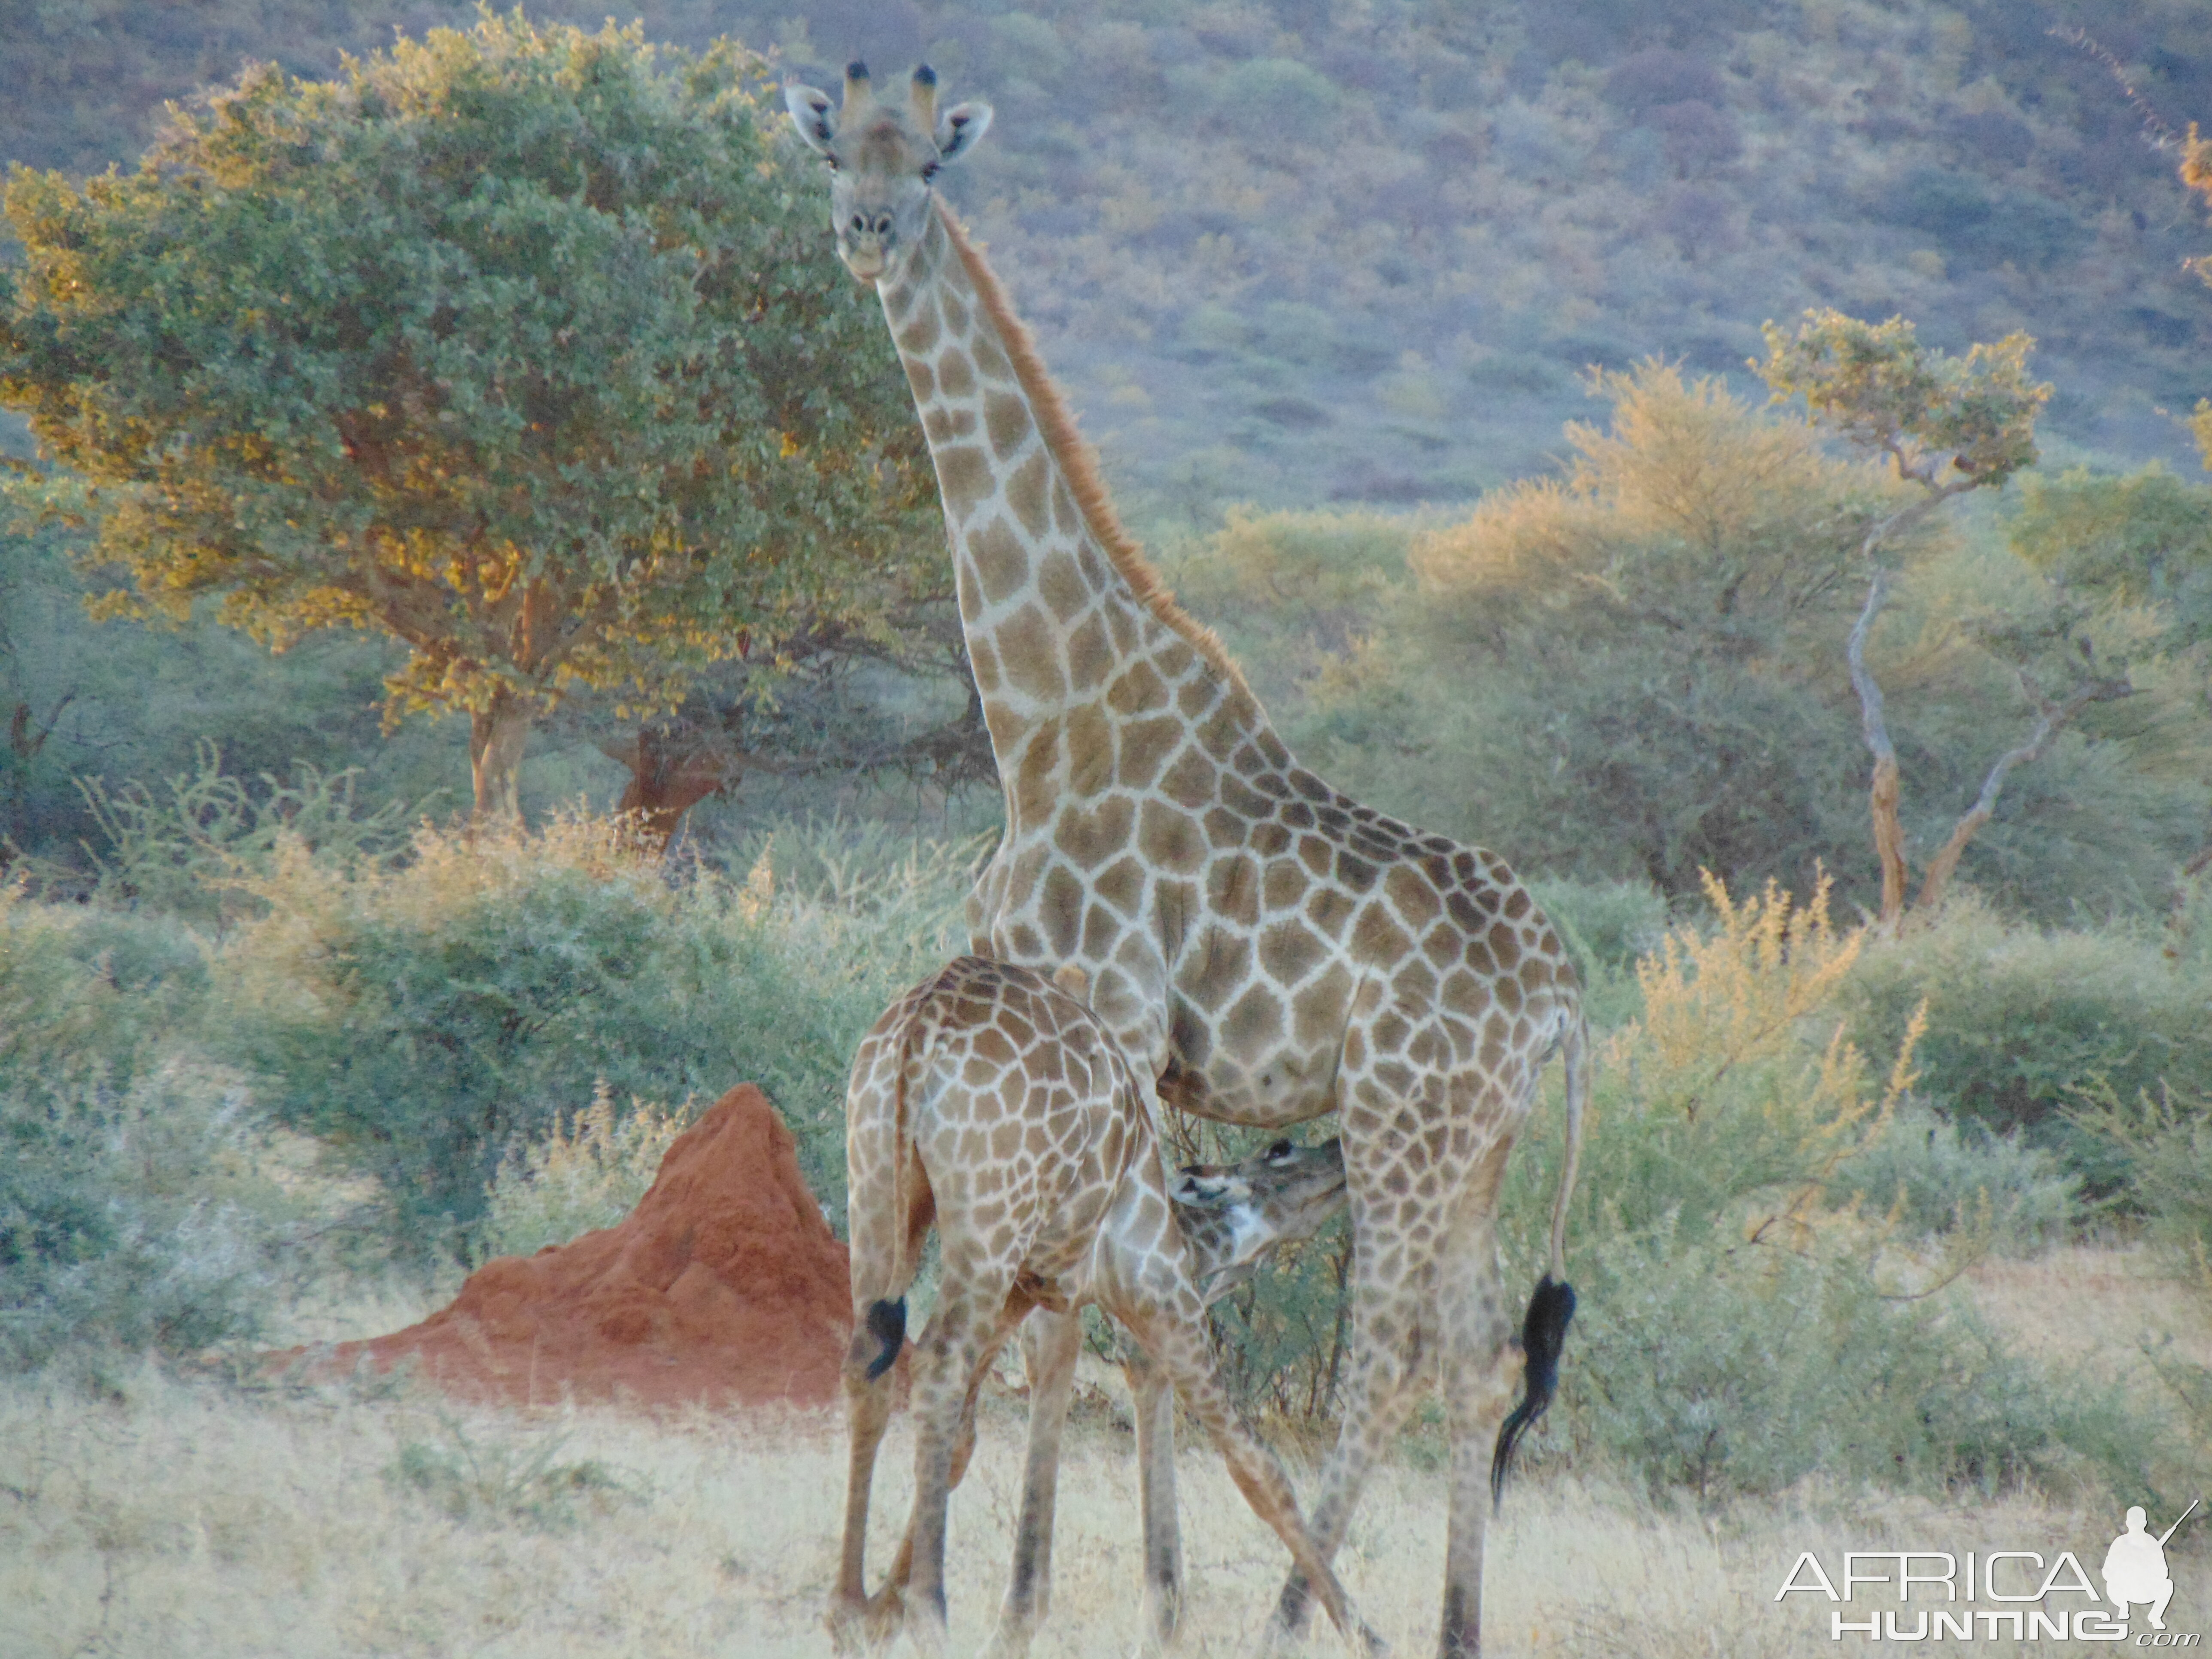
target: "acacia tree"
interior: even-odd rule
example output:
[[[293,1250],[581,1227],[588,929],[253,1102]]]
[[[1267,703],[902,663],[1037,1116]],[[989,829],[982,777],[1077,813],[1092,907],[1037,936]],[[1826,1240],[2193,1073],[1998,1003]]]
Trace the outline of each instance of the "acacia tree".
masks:
[[[880,322],[823,252],[818,204],[763,111],[762,61],[730,45],[664,62],[635,30],[534,27],[517,15],[400,43],[320,83],[260,67],[173,125],[135,172],[88,180],[16,170],[5,204],[27,259],[0,276],[0,400],[27,411],[45,455],[74,471],[96,536],[89,556],[128,574],[106,611],[180,614],[207,596],[221,617],[278,649],[321,627],[380,629],[406,643],[410,659],[388,682],[388,719],[422,708],[467,709],[478,816],[516,815],[520,762],[532,719],[577,685],[609,689],[645,709],[672,704],[701,666],[814,618],[868,628],[905,562],[925,556],[931,478]]]
[[[1852,762],[1832,716],[1840,679],[1831,666],[1855,605],[1856,550],[1865,526],[1894,509],[1896,489],[1869,466],[1826,457],[1807,422],[1778,421],[1731,396],[1723,381],[1650,360],[1627,372],[1595,372],[1589,388],[1613,405],[1607,424],[1568,423],[1573,456],[1564,477],[1524,480],[1487,494],[1468,516],[1416,538],[1407,561],[1419,586],[1408,633],[1430,664],[1486,664],[1528,687],[1528,702],[1484,706],[1483,723],[1508,730],[1534,765],[1509,783],[1481,766],[1485,786],[1516,803],[1486,807],[1486,828],[1504,822],[1516,848],[1563,861],[1592,836],[1631,854],[1633,868],[1666,892],[1696,893],[1702,869],[1801,880],[1838,845],[1826,798]],[[1534,823],[1498,819],[1523,811]]]
[[[1858,549],[1868,574],[1868,594],[1845,646],[1850,680],[1861,707],[1863,738],[1875,762],[1869,790],[1873,834],[1882,873],[1881,923],[1893,929],[1903,917],[1907,868],[1899,811],[1899,768],[1887,728],[1881,690],[1866,660],[1867,643],[1897,574],[1891,551],[1905,534],[1960,495],[2002,484],[2037,459],[2033,428],[2051,388],[2029,380],[2025,363],[2033,341],[2019,333],[1954,357],[1921,345],[1911,324],[1899,316],[1876,325],[1829,310],[1809,311],[1793,336],[1770,321],[1763,329],[1770,356],[1755,367],[1779,399],[1802,395],[1814,414],[1860,451],[1886,458],[1899,479],[1917,487],[1917,498],[1868,526]],[[2020,688],[2035,717],[2027,735],[1992,763],[1977,796],[1928,864],[1916,904],[1929,909],[1939,903],[1968,843],[1993,815],[2007,777],[2015,767],[2039,758],[2089,704],[2130,696],[2135,690],[2124,665],[2103,665],[2081,618],[2061,607],[2024,627],[2016,623],[1986,630],[1983,642],[2012,660]]]
[[[886,635],[823,620],[706,670],[676,707],[610,734],[589,696],[572,700],[563,716],[591,730],[595,746],[631,774],[616,810],[635,815],[642,830],[666,847],[693,805],[731,790],[748,774],[856,781],[896,775],[950,793],[972,785],[996,788],[998,771],[950,593],[899,609]],[[917,730],[909,715],[860,684],[866,667],[888,671],[902,690],[958,689],[958,707]]]

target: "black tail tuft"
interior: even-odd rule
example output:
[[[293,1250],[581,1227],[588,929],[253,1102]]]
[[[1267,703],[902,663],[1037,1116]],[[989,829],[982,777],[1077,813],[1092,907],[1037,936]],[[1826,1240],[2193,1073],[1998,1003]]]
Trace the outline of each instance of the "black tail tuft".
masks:
[[[878,1340],[882,1348],[864,1373],[867,1382],[876,1381],[894,1364],[904,1344],[907,1311],[905,1299],[895,1301],[878,1300],[870,1304],[865,1320],[866,1329]]]
[[[1525,1357],[1523,1398],[1502,1425],[1494,1450],[1491,1480],[1494,1510],[1501,1504],[1503,1489],[1515,1448],[1523,1433],[1543,1414],[1554,1393],[1564,1338],[1576,1308],[1576,1295],[1571,1285],[1554,1281],[1547,1275],[1540,1279],[1524,1316],[1522,1339]]]

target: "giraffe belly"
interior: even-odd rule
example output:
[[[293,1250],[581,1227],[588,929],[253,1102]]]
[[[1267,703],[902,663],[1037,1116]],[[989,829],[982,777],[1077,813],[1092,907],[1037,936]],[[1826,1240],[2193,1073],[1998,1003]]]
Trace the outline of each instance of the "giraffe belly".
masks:
[[[1173,1044],[1170,1061],[1158,1088],[1163,1100],[1182,1110],[1217,1121],[1261,1127],[1283,1127],[1305,1121],[1336,1110],[1335,1084],[1340,1050],[1334,1043],[1323,1051],[1287,1048],[1256,1055],[1249,1066],[1216,1052],[1206,1052],[1200,1064],[1193,1065],[1191,1050],[1179,1039]],[[1181,1040],[1188,1030],[1184,1018],[1177,1018],[1176,1035]]]

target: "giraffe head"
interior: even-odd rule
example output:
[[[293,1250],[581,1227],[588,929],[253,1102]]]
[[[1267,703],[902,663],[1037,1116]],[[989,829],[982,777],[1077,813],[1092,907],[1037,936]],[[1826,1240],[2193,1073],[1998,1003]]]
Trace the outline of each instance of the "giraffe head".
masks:
[[[1340,1139],[1308,1148],[1283,1139],[1233,1165],[1185,1165],[1172,1180],[1169,1189],[1179,1228],[1194,1256],[1194,1273],[1209,1304],[1254,1275],[1259,1259],[1278,1244],[1310,1237],[1348,1202]]]
[[[905,98],[876,96],[866,64],[855,60],[847,70],[841,106],[817,88],[794,83],[785,89],[786,106],[805,143],[826,159],[832,173],[832,214],[840,257],[858,280],[873,283],[896,280],[927,228],[932,182],[939,167],[970,152],[989,125],[993,112],[988,105],[969,101],[938,112],[935,73],[925,64],[912,71]]]

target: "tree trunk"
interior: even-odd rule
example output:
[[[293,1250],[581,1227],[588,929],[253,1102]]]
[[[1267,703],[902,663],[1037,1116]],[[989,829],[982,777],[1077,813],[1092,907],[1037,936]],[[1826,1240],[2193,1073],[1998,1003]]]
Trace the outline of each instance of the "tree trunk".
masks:
[[[1881,926],[1893,932],[1901,920],[1907,871],[1899,812],[1899,769],[1893,752],[1877,758],[1870,785],[1869,801],[1873,833],[1881,872]]]
[[[1887,731],[1882,694],[1865,660],[1866,642],[1887,593],[1888,572],[1877,566],[1872,577],[1867,599],[1847,643],[1847,660],[1850,678],[1862,708],[1863,736],[1875,761],[1869,795],[1873,834],[1881,871],[1882,888],[1880,924],[1893,933],[1902,915],[1906,875],[1903,834],[1899,819],[1900,774],[1894,750]]]
[[[685,814],[696,803],[736,782],[743,775],[738,757],[731,753],[665,745],[651,726],[639,731],[635,742],[618,749],[603,744],[601,750],[629,768],[632,775],[617,805],[617,812],[636,814],[641,830],[655,837],[664,853],[672,842]]]
[[[471,714],[471,759],[474,792],[473,823],[477,826],[521,827],[522,817],[519,795],[521,763],[532,720],[531,704],[501,687],[495,690],[489,708]]]

